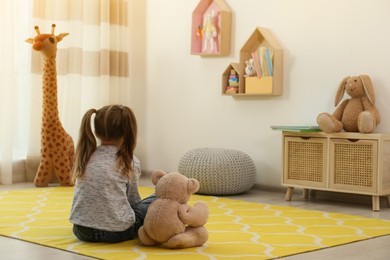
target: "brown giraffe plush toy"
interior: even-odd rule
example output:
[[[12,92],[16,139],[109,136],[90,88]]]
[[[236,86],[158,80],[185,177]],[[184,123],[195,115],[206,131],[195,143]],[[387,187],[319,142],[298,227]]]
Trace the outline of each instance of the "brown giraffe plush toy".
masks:
[[[35,185],[39,187],[46,187],[55,175],[62,186],[70,186],[74,184],[71,175],[74,159],[74,146],[72,138],[64,129],[59,119],[57,93],[57,84],[56,61],[57,43],[61,41],[69,33],[62,33],[56,36],[54,34],[55,26],[53,23],[51,34],[41,34],[37,25],[34,30],[38,33],[36,37],[27,39],[26,42],[32,44],[33,49],[40,52],[43,58],[43,81],[42,85],[43,91],[43,107],[41,134],[41,160],[34,181]]]

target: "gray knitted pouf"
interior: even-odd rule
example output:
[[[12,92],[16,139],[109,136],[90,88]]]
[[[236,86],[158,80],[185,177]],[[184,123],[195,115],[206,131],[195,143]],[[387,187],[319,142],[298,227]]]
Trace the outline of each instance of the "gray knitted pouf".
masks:
[[[241,151],[221,148],[199,148],[188,151],[179,159],[178,172],[190,178],[194,178],[198,180],[200,184],[200,188],[197,193],[212,195],[225,195],[238,194],[248,190],[255,184],[256,170],[253,160],[248,155]]]

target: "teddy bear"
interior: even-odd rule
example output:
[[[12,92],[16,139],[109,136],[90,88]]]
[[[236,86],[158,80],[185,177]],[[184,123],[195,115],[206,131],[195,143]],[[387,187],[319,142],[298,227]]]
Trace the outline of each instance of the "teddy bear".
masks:
[[[337,107],[333,114],[325,113],[320,113],[317,117],[317,121],[318,125],[323,132],[328,133],[339,132],[343,130],[346,132],[354,132],[369,133],[373,132],[376,127],[380,122],[380,116],[376,107],[375,106],[375,95],[371,80],[368,75],[360,75],[358,76],[352,76],[344,78],[340,84],[335,97],[335,107]],[[350,98],[340,103],[345,91],[350,97]]]
[[[138,236],[141,243],[146,246],[155,246],[160,245],[167,248],[185,248],[201,246],[208,240],[208,231],[204,226],[208,219],[209,211],[207,205],[203,202],[197,202],[192,206],[187,204],[192,194],[199,190],[199,182],[195,179],[187,177],[177,172],[173,172],[167,173],[161,170],[157,170],[151,175],[152,182],[155,186],[156,200],[152,202],[147,211],[143,224],[138,231]]]

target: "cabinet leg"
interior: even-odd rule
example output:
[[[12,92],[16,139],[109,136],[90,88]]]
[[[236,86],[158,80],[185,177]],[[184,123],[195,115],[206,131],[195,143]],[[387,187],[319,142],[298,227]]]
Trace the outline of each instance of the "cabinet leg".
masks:
[[[372,196],[372,201],[373,211],[379,211],[380,209],[380,197],[378,196]]]
[[[303,195],[304,199],[308,199],[309,197],[310,190],[308,189],[303,189]]]
[[[294,188],[292,187],[288,187],[287,190],[285,197],[286,202],[287,201],[291,201],[292,196],[293,194]]]

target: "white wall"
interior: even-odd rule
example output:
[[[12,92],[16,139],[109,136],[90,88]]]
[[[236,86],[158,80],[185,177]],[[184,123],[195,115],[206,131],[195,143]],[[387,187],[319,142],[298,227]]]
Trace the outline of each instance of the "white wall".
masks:
[[[190,55],[190,40],[192,12],[198,4],[199,0],[134,0],[135,6],[139,5],[136,20],[138,24],[132,37],[145,36],[138,38],[140,49],[133,47],[134,55],[132,72],[134,93],[131,104],[138,115],[140,136],[137,151],[145,170],[152,171],[159,168],[169,171],[177,170],[178,161],[185,152],[196,147],[221,147],[240,150],[250,155],[256,164],[258,185],[280,187],[282,151],[281,133],[270,130],[270,125],[316,125],[316,116],[323,111],[332,112],[335,93],[339,83],[345,76],[367,74],[371,76],[377,96],[377,105],[382,117],[382,123],[376,128],[378,132],[390,131],[390,119],[386,117],[390,109],[389,98],[390,72],[390,0],[272,0],[225,0],[232,11],[232,46],[230,56],[206,58]],[[283,95],[279,97],[246,97],[236,98],[221,95],[221,75],[230,62],[238,62],[240,49],[257,26],[269,28],[284,48],[284,78]],[[146,13],[145,19],[140,13],[143,8]]]

